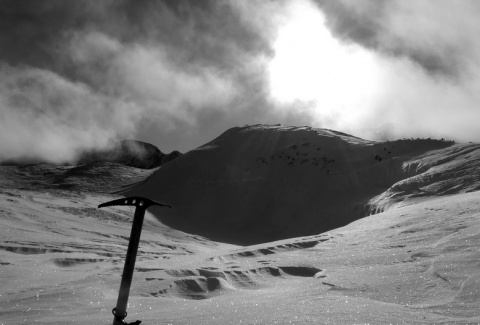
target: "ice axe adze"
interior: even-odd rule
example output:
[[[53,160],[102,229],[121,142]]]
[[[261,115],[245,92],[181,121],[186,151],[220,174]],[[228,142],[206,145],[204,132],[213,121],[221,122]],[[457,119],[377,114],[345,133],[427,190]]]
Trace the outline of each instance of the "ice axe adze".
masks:
[[[147,208],[154,205],[171,207],[170,205],[154,201],[146,198],[138,197],[128,197],[107,202],[99,205],[98,208],[113,206],[136,206],[131,232],[122,278],[119,294],[116,306],[112,311],[114,318],[113,325],[122,325],[127,324],[124,319],[127,315],[126,311],[130,288],[132,280],[137,252],[141,233],[145,212]],[[129,324],[137,325],[141,323],[141,321],[137,321]]]

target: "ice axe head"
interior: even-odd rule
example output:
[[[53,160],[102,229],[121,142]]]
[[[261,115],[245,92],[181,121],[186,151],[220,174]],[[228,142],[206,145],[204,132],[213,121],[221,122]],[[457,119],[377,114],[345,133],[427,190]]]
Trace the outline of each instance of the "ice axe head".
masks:
[[[118,199],[103,203],[98,206],[98,208],[106,207],[111,206],[134,206],[137,208],[141,208],[146,209],[151,206],[156,205],[161,206],[165,206],[171,208],[171,206],[170,205],[155,201],[147,198],[141,197],[128,197],[126,198]]]

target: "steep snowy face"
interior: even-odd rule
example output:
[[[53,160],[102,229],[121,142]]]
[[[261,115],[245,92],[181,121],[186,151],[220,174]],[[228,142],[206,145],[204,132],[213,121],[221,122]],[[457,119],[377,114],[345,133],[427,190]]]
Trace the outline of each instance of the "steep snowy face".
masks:
[[[171,204],[175,207],[168,211],[158,210],[158,217],[167,224],[184,231],[197,233],[219,241],[241,244],[250,244],[324,232],[347,224],[369,214],[368,200],[378,196],[395,183],[405,178],[404,162],[413,156],[433,149],[444,148],[452,144],[442,141],[413,141],[378,143],[331,130],[305,127],[293,127],[262,125],[231,128],[214,140],[174,160],[160,168],[154,175],[125,193],[129,195],[141,195]]]
[[[409,159],[402,164],[402,169],[405,177],[394,184],[384,192],[370,200],[369,205],[371,214],[382,212],[389,209],[407,204],[411,204],[413,200],[424,200],[432,197],[437,196],[471,192],[480,190],[480,144],[468,143],[470,144],[457,144],[444,149],[429,151],[421,155],[416,156]]]

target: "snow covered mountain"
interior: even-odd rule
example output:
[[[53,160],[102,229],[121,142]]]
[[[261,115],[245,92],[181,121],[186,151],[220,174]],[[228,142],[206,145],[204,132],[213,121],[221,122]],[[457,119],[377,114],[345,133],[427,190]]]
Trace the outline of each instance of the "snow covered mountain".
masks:
[[[176,208],[158,213],[162,221],[175,228],[204,235],[214,240],[239,244],[250,244],[316,234],[336,228],[414,197],[423,197],[447,193],[472,191],[478,188],[478,145],[455,145],[450,141],[426,139],[417,139],[382,142],[367,141],[350,135],[330,130],[274,125],[255,125],[231,128],[212,141],[184,155],[161,168],[145,181],[127,191],[124,195],[139,195],[171,203]]]
[[[145,218],[129,300],[127,321],[143,320],[143,324],[294,324],[298,325],[317,324],[480,324],[480,294],[479,255],[480,239],[480,144],[458,144],[434,140],[401,140],[384,143],[367,141],[330,130],[260,125],[232,129],[205,145],[155,169],[147,170],[110,162],[99,162],[78,166],[57,166],[45,164],[26,166],[0,166],[0,324],[111,324],[132,223],[133,208],[119,206],[97,209],[99,204],[120,197],[111,192],[127,186],[131,192],[140,191],[174,205],[173,209],[148,210]],[[173,218],[184,218],[185,228],[205,224],[199,231],[211,228],[212,237],[221,237],[220,231],[228,231],[224,239],[241,241],[241,233],[247,236],[246,241],[263,243],[249,246],[240,246],[212,241],[195,233],[186,233],[164,225],[159,219],[171,222]],[[331,224],[349,222],[348,211],[358,211],[358,215],[375,213],[325,233],[307,228],[320,225],[327,211],[337,216]],[[304,230],[315,234],[269,242],[268,227],[273,225],[283,235]],[[181,214],[190,211],[203,213],[190,216]],[[299,203],[307,205],[296,210]]]

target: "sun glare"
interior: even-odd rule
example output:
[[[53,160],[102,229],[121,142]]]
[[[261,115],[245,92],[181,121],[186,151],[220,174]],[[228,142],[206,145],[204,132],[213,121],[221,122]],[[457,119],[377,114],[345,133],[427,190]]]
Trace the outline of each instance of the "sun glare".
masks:
[[[331,33],[325,25],[325,19],[321,11],[312,4],[306,1],[296,1],[292,3],[291,14],[285,24],[279,29],[277,38],[274,44],[275,55],[269,65],[269,72],[271,96],[277,101],[284,103],[298,101],[313,102],[322,115],[351,108],[359,108],[372,97],[378,88],[380,76],[378,67],[372,54],[359,46],[344,44],[333,37]]]

